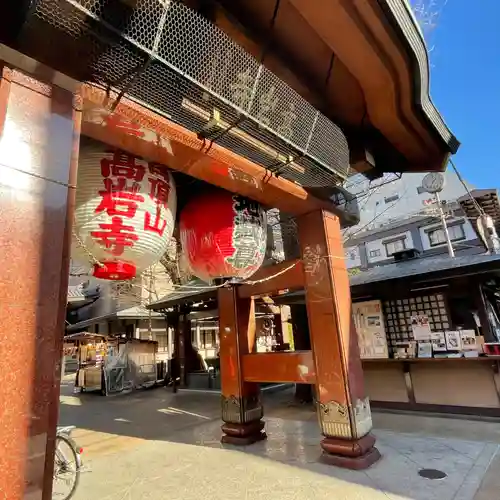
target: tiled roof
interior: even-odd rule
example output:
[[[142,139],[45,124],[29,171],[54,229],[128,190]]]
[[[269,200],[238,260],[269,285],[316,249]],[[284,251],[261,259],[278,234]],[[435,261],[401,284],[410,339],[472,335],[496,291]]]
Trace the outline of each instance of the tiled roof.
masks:
[[[161,299],[146,307],[153,309],[165,309],[184,302],[192,302],[197,300],[201,300],[209,298],[215,294],[217,287],[208,284],[200,280],[196,279],[184,285],[176,291],[174,291]]]
[[[148,319],[151,312],[141,305],[129,308],[112,312],[102,316],[95,317],[67,326],[66,331],[70,332],[106,321],[123,318],[134,319]],[[152,311],[151,314],[152,318],[162,318],[163,314]]]
[[[461,268],[463,273],[465,268],[491,264],[493,267],[497,266],[500,272],[500,255],[494,255],[481,254],[477,255],[466,255],[453,258],[447,256],[432,258],[421,258],[382,266],[373,268],[350,277],[350,288],[371,283],[393,280],[418,275],[425,275],[457,268]]]
[[[68,299],[84,299],[85,297],[84,293],[83,292],[82,284],[78,284],[80,285],[72,285],[68,286]]]

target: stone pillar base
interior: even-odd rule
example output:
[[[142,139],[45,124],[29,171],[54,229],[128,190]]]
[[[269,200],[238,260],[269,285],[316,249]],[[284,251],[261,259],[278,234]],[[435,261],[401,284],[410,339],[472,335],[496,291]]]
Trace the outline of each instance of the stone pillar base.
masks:
[[[375,446],[375,437],[369,434],[357,440],[351,440],[327,437],[322,440],[321,445],[323,452],[321,457],[321,461],[326,464],[354,470],[360,470],[367,469],[381,458],[381,454]]]
[[[258,420],[245,424],[225,423],[220,427],[224,433],[221,439],[222,444],[230,444],[240,446],[246,446],[265,439],[267,438],[267,434],[263,431],[265,424],[262,420]]]

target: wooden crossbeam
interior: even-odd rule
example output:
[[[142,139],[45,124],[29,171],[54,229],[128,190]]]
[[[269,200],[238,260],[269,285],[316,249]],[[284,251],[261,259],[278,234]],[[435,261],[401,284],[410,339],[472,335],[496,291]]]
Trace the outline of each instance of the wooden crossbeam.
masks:
[[[321,209],[340,214],[332,203],[315,198],[302,187],[285,179],[269,175],[264,168],[216,144],[207,144],[194,133],[126,98],[122,98],[111,115],[106,109],[111,106],[117,94],[112,92],[108,94],[104,90],[84,83],[79,90],[79,95],[83,109],[82,134],[137,155],[163,164],[171,168],[230,191],[255,200],[268,207],[273,207],[295,216]]]
[[[279,264],[259,269],[250,279],[251,284],[238,286],[238,296],[242,298],[254,297],[266,295],[271,295],[284,290],[295,290],[300,289],[304,286],[303,265],[300,259],[290,261],[286,261]]]
[[[242,356],[242,371],[245,382],[274,383],[293,383],[314,384],[316,377],[312,354],[311,351],[296,351],[294,352],[282,352],[260,353],[249,354]]]

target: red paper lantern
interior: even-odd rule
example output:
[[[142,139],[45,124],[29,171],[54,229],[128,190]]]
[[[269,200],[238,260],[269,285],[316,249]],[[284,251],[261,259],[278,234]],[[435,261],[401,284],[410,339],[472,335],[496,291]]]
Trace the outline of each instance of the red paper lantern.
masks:
[[[266,213],[258,203],[240,196],[222,190],[207,193],[190,201],[180,213],[180,234],[184,255],[193,274],[206,281],[218,278],[247,278],[260,268],[265,256],[267,234]]]
[[[149,162],[123,151],[107,148],[104,144],[94,143],[81,148],[77,184],[75,218],[73,234],[73,259],[82,263],[89,262],[93,267],[93,275],[97,278],[109,280],[129,280],[141,273],[160,259],[170,244],[176,218],[176,192],[173,177],[165,166]]]

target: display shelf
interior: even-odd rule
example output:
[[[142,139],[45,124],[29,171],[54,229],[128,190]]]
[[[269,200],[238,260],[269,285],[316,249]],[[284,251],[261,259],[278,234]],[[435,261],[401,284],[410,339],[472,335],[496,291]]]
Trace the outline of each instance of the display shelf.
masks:
[[[392,358],[366,359],[362,360],[362,364],[369,363],[400,363],[404,362],[411,363],[422,363],[445,362],[451,362],[490,361],[500,361],[500,356],[481,356],[479,357],[473,357],[465,358],[467,357],[451,358],[414,358],[396,359]]]

